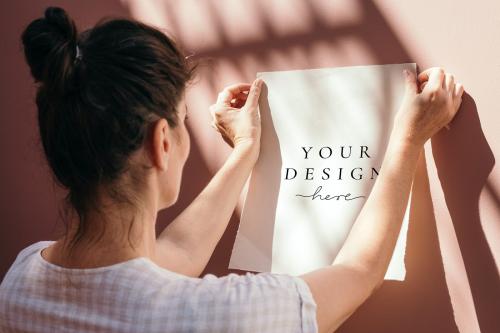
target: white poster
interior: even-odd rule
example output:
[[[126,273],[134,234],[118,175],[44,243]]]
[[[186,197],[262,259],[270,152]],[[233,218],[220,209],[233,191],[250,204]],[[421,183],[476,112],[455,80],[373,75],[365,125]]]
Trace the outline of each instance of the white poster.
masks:
[[[416,73],[416,63],[344,67],[257,73],[257,77],[262,78],[265,84],[259,103],[262,127],[260,156],[252,172],[229,265],[231,269],[299,275],[331,264],[342,246],[354,222],[370,193],[379,172],[387,146],[394,117],[400,106],[404,95],[405,85],[403,68]],[[385,279],[404,280],[405,274],[404,258],[409,212],[409,201],[399,236]]]

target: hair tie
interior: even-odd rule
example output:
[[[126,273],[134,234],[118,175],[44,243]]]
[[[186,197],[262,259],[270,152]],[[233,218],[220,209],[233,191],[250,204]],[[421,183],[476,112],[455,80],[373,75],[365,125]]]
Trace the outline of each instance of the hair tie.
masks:
[[[81,50],[80,49],[78,45],[76,45],[76,52],[75,63],[77,59],[80,60],[81,60],[82,56]]]

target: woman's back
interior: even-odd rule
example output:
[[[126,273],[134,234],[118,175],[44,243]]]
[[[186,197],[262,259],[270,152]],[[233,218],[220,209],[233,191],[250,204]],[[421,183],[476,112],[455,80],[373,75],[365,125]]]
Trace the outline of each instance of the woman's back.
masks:
[[[233,273],[221,278],[208,274],[201,278],[188,277],[161,268],[145,257],[137,258],[110,266],[87,269],[68,269],[47,262],[41,255],[41,251],[53,242],[44,241],[33,244],[21,251],[0,286],[0,331],[7,332],[229,332],[317,332],[316,305],[306,283],[300,278],[288,275],[266,273],[239,275]]]

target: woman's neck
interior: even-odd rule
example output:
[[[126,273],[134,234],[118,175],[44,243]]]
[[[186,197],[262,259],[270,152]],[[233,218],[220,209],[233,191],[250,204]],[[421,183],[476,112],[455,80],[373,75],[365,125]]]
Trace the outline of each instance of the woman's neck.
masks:
[[[146,257],[154,260],[156,239],[155,230],[156,213],[133,215],[119,211],[119,218],[109,215],[104,222],[96,215],[89,215],[87,222],[87,232],[71,247],[71,240],[76,236],[76,223],[69,226],[67,234],[42,252],[42,256],[48,261],[59,266],[70,268],[92,268],[106,266],[139,257]]]

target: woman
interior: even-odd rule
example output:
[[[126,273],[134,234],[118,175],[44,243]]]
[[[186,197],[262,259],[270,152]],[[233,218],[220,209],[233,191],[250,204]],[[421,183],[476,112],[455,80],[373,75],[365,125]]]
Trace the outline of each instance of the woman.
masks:
[[[61,8],[48,8],[43,18],[34,20],[21,35],[26,58],[38,87],[36,100],[40,133],[45,154],[56,180],[67,189],[67,231],[59,240],[37,242],[20,252],[0,286],[0,329],[6,332],[332,332],[381,285],[398,236],[418,158],[424,143],[453,119],[460,105],[464,88],[440,68],[431,68],[416,76],[406,72],[406,93],[392,129],[389,145],[376,182],[343,247],[332,265],[299,276],[265,273],[240,275],[232,274],[219,278],[211,274],[199,277],[226,227],[245,182],[259,154],[261,128],[257,106],[262,83],[238,84],[225,88],[211,107],[215,127],[233,150],[223,166],[193,203],[155,238],[155,222],[158,211],[174,204],[178,196],[183,168],[189,153],[190,139],[185,124],[187,113],[184,94],[194,69],[171,40],[156,29],[132,20],[109,20],[79,35],[72,20]]]

